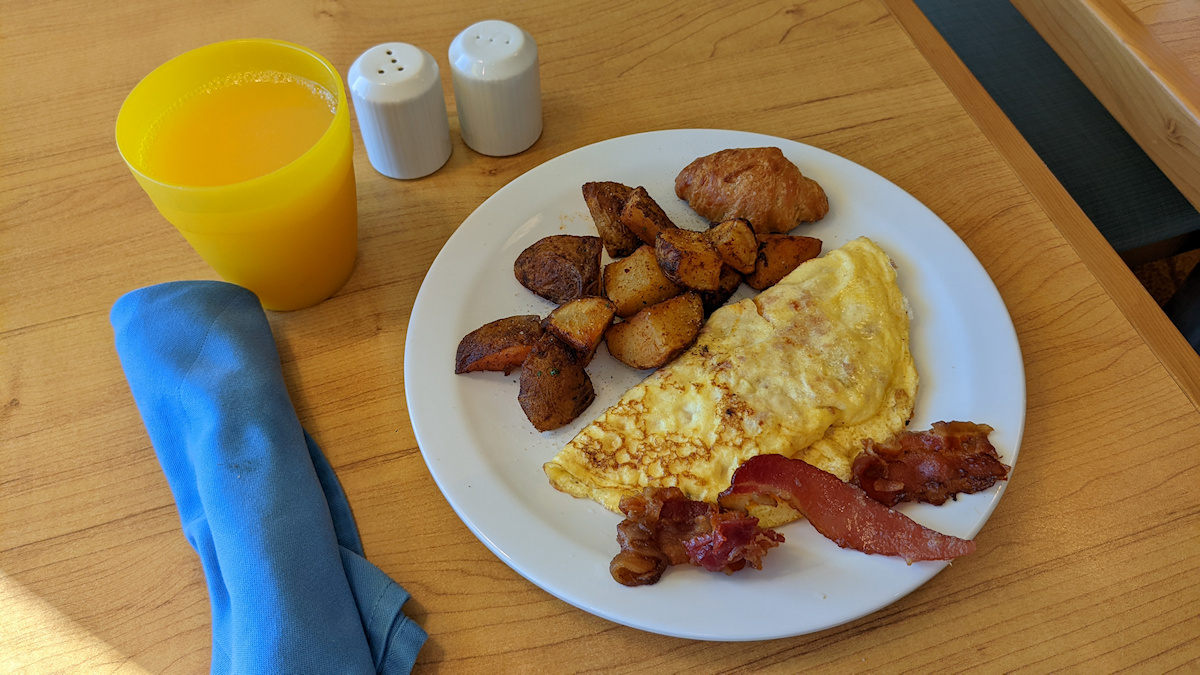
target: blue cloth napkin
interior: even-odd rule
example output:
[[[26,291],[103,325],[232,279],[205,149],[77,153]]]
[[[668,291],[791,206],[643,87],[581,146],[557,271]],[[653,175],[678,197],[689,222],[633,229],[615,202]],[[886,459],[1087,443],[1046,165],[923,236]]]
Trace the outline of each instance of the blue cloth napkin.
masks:
[[[202,561],[212,607],[212,673],[409,673],[426,636],[425,632],[401,611],[409,593],[363,557],[361,542],[349,505],[333,471],[313,439],[302,429],[287,393],[269,323],[255,294],[224,282],[190,281],[161,284],[132,292],[119,299],[111,311],[116,347],[132,392],[180,512],[183,531]]]

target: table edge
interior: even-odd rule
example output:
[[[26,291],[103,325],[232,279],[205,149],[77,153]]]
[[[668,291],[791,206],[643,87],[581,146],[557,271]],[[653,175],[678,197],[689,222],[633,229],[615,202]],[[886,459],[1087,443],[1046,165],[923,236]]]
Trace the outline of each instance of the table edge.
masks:
[[[912,0],[880,0],[927,61],[1064,237],[1193,405],[1200,411],[1200,357],[1149,294],[999,107]]]
[[[1194,207],[1200,208],[1200,166],[1197,146],[1200,142],[1200,84],[1178,57],[1167,47],[1120,0],[1077,0],[1050,2],[1043,0],[1009,0],[1014,6],[1169,178]],[[1135,112],[1128,95],[1131,77],[1136,100],[1153,107],[1156,115],[1151,117]],[[1107,61],[1109,68],[1099,67]]]

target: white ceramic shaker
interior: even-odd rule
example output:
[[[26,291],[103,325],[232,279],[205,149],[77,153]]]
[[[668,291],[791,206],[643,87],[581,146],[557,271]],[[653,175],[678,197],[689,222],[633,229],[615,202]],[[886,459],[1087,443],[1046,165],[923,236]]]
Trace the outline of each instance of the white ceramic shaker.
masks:
[[[348,85],[365,147],[372,166],[383,175],[399,179],[414,179],[433,173],[446,163],[452,151],[446,105],[437,63],[428,52],[409,44],[394,42],[376,45],[358,57],[348,72]]]
[[[464,143],[479,153],[494,156],[505,156],[522,152],[534,144],[542,132],[542,111],[537,46],[532,37],[522,29],[506,21],[488,20],[472,25],[458,35],[449,46],[449,57],[458,117]]]

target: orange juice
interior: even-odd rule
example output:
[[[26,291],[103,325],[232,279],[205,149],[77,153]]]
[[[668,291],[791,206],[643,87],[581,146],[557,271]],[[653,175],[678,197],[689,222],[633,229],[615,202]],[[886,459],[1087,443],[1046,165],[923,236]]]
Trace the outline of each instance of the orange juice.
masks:
[[[143,164],[148,172],[165,182],[196,186],[221,185],[252,179],[279,169],[297,158],[315,144],[333,121],[336,104],[334,96],[315,83],[285,73],[269,72],[236,74],[213,83],[185,99],[165,114],[154,133],[147,138]]]
[[[253,290],[267,309],[288,310],[311,306],[335,293],[351,276],[357,252],[357,211],[348,105],[341,76],[325,59],[301,46],[274,40],[237,40],[210,45],[183,54],[154,70],[129,94],[117,118],[117,145],[132,173],[162,215],[177,228],[202,258],[224,279]]]

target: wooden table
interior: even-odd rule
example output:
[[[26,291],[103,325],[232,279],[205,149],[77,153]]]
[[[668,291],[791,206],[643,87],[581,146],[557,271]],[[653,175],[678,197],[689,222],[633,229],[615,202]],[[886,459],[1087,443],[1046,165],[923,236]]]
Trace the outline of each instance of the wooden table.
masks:
[[[1200,5],[1190,0],[1011,0],[1013,4],[1194,206],[1200,209]]]
[[[270,316],[298,414],[335,466],[356,513],[368,557],[413,593],[407,611],[431,634],[417,667],[428,671],[597,670],[964,670],[1167,669],[1200,660],[1200,411],[1200,361],[925,20],[906,0],[823,0],[745,4],[645,2],[608,5],[532,0],[511,6],[501,17],[528,29],[540,45],[546,131],[534,147],[519,156],[489,159],[464,147],[452,117],[453,155],[444,169],[418,182],[397,182],[374,173],[357,144],[361,255],[354,276],[337,296],[311,309]],[[426,470],[407,418],[401,364],[410,309],[425,272],[454,228],[489,195],[528,169],[584,144],[637,131],[692,127],[732,128],[787,137],[840,154],[885,176],[929,206],[965,240],[1000,288],[1019,333],[1028,379],[1028,419],[1020,461],[1006,496],[977,540],[981,550],[881,612],[814,635],[760,643],[704,643],[657,636],[613,624],[566,605],[515,574],[472,536],[442,498]],[[31,3],[3,2],[0,290],[0,670],[194,673],[209,667],[209,606],[199,561],[180,532],[177,513],[115,356],[107,311],[122,293],[152,283],[214,275],[153,209],[116,154],[112,128],[121,100],[144,74],[185,49],[233,37],[269,35],[313,47],[343,71],[368,46],[395,39],[421,45],[438,58],[453,112],[445,53],[452,37],[470,22],[496,16],[493,3],[467,2],[452,11],[432,0],[211,3],[182,0],[140,5],[62,0]],[[713,607],[713,612],[736,619],[737,607]]]

